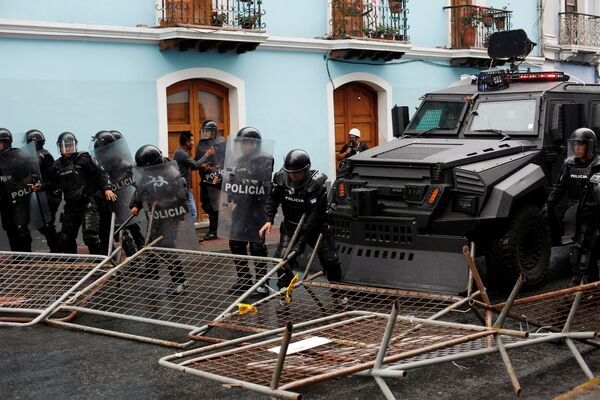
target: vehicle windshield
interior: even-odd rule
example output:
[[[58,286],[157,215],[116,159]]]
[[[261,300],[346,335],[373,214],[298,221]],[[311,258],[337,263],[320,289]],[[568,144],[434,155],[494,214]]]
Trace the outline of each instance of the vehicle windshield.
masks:
[[[413,118],[407,129],[407,134],[418,134],[424,132],[436,134],[437,133],[448,134],[448,131],[457,131],[462,113],[466,103],[463,101],[425,101],[420,108],[417,113]]]
[[[473,114],[472,122],[468,131],[469,134],[488,135],[497,135],[498,132],[507,133],[511,135],[515,133],[534,135],[534,129],[536,109],[536,99],[528,99],[526,100],[510,100],[481,102]]]

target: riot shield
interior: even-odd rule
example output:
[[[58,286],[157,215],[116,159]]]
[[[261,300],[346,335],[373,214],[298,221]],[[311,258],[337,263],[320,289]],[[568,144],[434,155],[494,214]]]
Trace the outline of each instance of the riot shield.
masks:
[[[0,187],[2,203],[2,220],[3,226],[11,224],[18,227],[27,226],[30,231],[39,229],[49,221],[50,213],[46,197],[41,193],[34,193],[30,185],[41,182],[38,156],[33,143],[22,148],[13,148],[0,153]]]
[[[51,219],[51,213],[47,196],[45,192],[41,191],[33,192],[30,198],[30,205],[31,213],[29,226],[31,230],[38,229],[50,223]],[[38,154],[35,146],[35,142],[30,142],[21,149],[28,154],[28,164],[27,168],[32,174],[31,178],[28,178],[27,181],[37,182],[41,182],[41,173]]]
[[[223,173],[219,209],[218,232],[219,237],[231,240],[257,242],[261,241],[258,232],[267,219],[265,207],[267,199],[270,193],[274,159],[273,158],[274,142],[270,140],[265,140],[245,138],[230,138],[228,142]]]
[[[112,203],[111,207],[116,216],[116,224],[121,225],[130,215],[130,204],[135,192],[134,179],[132,170],[135,164],[133,157],[125,139],[124,138],[92,150],[92,155],[109,174],[112,184],[112,190],[118,197],[116,202]],[[135,220],[129,223],[136,222]]]
[[[208,208],[217,211],[219,207],[220,196],[222,176],[222,172],[225,160],[226,143],[224,138],[219,137],[215,138],[202,140],[198,145],[196,159],[201,158],[210,148],[214,149],[214,155],[208,158],[200,170],[200,177],[201,191],[205,191],[201,196],[204,208],[207,209],[204,202],[209,202],[210,204]]]
[[[163,239],[159,242],[158,247],[185,249],[198,249],[198,241],[192,219],[188,211],[187,200],[187,191],[184,179],[181,177],[176,161],[169,161],[162,164],[146,167],[133,167],[133,173],[139,197],[148,216],[149,224],[151,223],[150,234],[152,240],[162,235]]]

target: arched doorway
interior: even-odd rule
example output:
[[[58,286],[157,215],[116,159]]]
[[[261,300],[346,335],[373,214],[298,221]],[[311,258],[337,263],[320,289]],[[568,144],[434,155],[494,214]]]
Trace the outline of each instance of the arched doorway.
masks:
[[[370,87],[362,83],[356,82],[350,82],[339,87],[334,90],[334,113],[335,135],[335,154],[339,153],[343,145],[348,142],[348,131],[352,128],[358,128],[361,132],[361,141],[366,143],[370,148],[378,145],[378,111],[377,92]]]
[[[229,89],[211,81],[200,79],[190,79],[173,84],[167,88],[168,149],[170,158],[179,146],[179,136],[181,132],[188,131],[192,133],[196,144],[200,141],[200,127],[205,120],[210,119],[217,121],[219,129],[228,137],[230,127],[229,114]],[[199,221],[203,221],[206,217],[200,208],[199,177],[198,173],[193,173],[191,185],[198,208]],[[195,148],[191,155],[195,156]]]

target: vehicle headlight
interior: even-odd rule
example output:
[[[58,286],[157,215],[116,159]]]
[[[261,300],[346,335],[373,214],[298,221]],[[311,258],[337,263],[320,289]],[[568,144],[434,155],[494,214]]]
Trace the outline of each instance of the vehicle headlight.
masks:
[[[474,215],[478,212],[478,206],[479,198],[478,196],[463,194],[455,194],[453,201],[453,211],[466,213]]]

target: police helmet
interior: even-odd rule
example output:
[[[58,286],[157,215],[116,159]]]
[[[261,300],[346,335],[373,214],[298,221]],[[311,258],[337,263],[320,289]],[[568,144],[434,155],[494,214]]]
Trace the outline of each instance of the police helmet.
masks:
[[[235,140],[241,148],[241,153],[245,155],[250,155],[256,153],[260,151],[261,138],[261,134],[256,128],[248,127],[244,127],[238,131]]]
[[[255,128],[251,127],[244,127],[238,131],[236,138],[239,139],[261,139],[261,135],[259,131]]]
[[[284,160],[284,171],[290,173],[305,171],[311,167],[311,163],[310,158],[307,152],[300,149],[296,149],[289,152],[286,156]]]
[[[569,157],[580,158],[586,159],[591,157],[595,154],[596,150],[597,140],[595,133],[591,129],[587,128],[579,128],[573,131],[568,141],[569,145],[568,147]],[[577,145],[581,145],[585,145],[584,153],[578,152],[576,150]]]
[[[78,141],[76,137],[73,133],[69,132],[62,132],[58,137],[56,144],[59,152],[64,155],[68,154],[77,153],[77,147]]]
[[[145,167],[164,163],[164,159],[162,153],[156,146],[150,145],[144,145],[138,149],[135,155],[135,162],[138,167]]]
[[[112,133],[109,131],[99,131],[94,137],[93,142],[94,140],[94,148],[97,149],[97,148],[102,147],[114,142],[116,140]]]
[[[44,146],[46,141],[45,137],[42,132],[36,129],[33,129],[26,132],[26,142],[28,143],[35,142],[35,145],[37,150],[41,150]]]
[[[201,130],[201,139],[211,139],[216,137],[218,129],[217,123],[213,120],[207,120],[202,123]]]
[[[0,128],[0,142],[3,142],[4,145],[2,150],[0,150],[1,151],[5,151],[12,147],[13,138],[11,133],[8,129],[4,128]]]
[[[110,130],[112,131],[109,131],[113,136],[115,140],[119,140],[123,138],[123,134],[119,131],[115,130]]]

